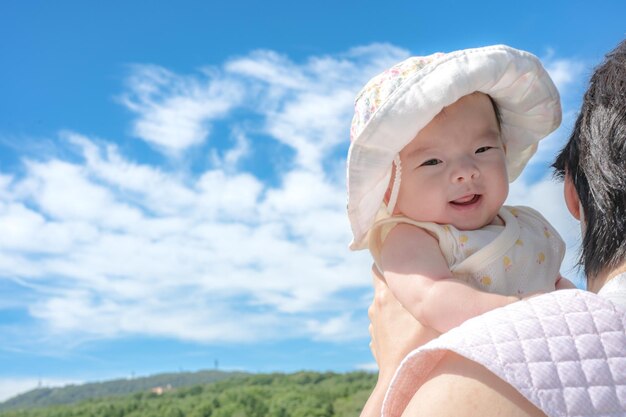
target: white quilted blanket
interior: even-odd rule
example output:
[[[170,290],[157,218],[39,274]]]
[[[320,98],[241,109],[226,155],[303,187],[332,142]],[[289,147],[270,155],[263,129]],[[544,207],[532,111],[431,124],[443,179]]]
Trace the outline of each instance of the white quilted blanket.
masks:
[[[409,354],[398,369],[383,404],[383,417],[398,417],[426,376],[448,349],[483,365],[512,386],[550,417],[563,416],[589,417],[593,416],[626,417],[626,310],[594,294],[579,290],[563,290],[536,297],[501,308],[470,320]]]

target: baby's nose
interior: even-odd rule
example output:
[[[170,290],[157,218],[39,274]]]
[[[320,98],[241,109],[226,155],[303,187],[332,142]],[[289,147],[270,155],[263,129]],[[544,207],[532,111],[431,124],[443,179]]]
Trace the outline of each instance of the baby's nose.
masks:
[[[477,166],[473,162],[469,161],[461,161],[457,166],[453,174],[453,180],[456,182],[462,182],[476,179],[480,176],[480,172]]]

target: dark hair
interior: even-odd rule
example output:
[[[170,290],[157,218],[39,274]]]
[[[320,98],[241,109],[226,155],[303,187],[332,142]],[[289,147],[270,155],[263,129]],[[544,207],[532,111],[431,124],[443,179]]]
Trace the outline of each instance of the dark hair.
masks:
[[[569,140],[552,165],[558,178],[570,177],[578,194],[584,214],[585,223],[579,264],[583,266],[586,276],[592,279],[607,268],[618,267],[626,258],[626,40],[605,56],[605,60],[595,69],[584,97],[581,109]]]

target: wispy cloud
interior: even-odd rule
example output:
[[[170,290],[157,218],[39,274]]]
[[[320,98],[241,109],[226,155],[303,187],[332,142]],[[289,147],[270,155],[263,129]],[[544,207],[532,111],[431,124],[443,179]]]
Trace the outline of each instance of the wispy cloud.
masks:
[[[210,132],[211,121],[222,117],[245,97],[242,86],[227,79],[220,79],[217,74],[208,81],[189,76],[180,76],[160,67],[152,65],[135,65],[127,82],[129,91],[120,97],[120,101],[129,109],[139,116],[133,124],[133,134],[165,151],[176,154],[194,145],[200,144],[206,140]]]
[[[566,59],[562,58],[558,59],[554,58],[554,53],[550,53],[545,63],[547,70],[561,94],[562,96],[570,87],[580,85],[583,74],[586,67],[585,63],[579,60],[573,59]]]
[[[250,141],[245,133],[238,129],[234,129],[232,136],[235,142],[235,146],[226,150],[220,154],[216,149],[211,149],[211,163],[217,168],[227,172],[231,172],[237,169],[241,159],[249,155],[251,150]]]
[[[353,314],[366,306],[354,302],[351,291],[369,291],[369,261],[367,255],[348,253],[349,228],[345,214],[345,187],[337,172],[343,164],[343,156],[337,156],[337,146],[347,147],[352,101],[359,87],[375,73],[408,54],[390,45],[371,45],[336,56],[312,57],[298,64],[272,51],[259,51],[227,61],[222,68],[204,69],[195,75],[179,75],[157,66],[134,66],[121,102],[137,116],[132,125],[134,134],[165,154],[183,158],[190,149],[200,149],[209,156],[205,167],[193,173],[131,160],[114,143],[65,130],[59,135],[69,159],[31,155],[23,160],[23,176],[0,176],[0,232],[4,237],[1,242],[0,275],[28,288],[33,296],[21,306],[36,323],[27,336],[48,344],[70,339],[110,338],[141,334],[201,342],[237,342],[298,337],[340,341],[368,335],[365,316]],[[274,184],[245,170],[245,161],[252,156],[259,135],[293,149],[293,159]],[[212,134],[212,126],[219,124],[221,136]]]

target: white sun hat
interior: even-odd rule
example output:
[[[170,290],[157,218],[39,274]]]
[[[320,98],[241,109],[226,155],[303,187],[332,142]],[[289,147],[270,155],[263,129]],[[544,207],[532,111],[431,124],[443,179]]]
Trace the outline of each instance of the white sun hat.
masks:
[[[537,143],[558,127],[561,121],[561,110],[559,94],[553,82],[537,57],[529,53],[503,45],[484,47],[408,58],[371,79],[360,92],[355,101],[355,112],[351,127],[351,142],[347,163],[348,213],[354,237],[350,247],[354,250],[367,248],[367,234],[374,223],[390,181],[393,161],[399,153],[443,108],[452,104],[462,97],[475,92],[487,93],[496,103],[500,117],[501,136],[506,149],[506,159],[509,181],[516,179],[537,148]],[[394,184],[392,194],[397,193],[398,184]]]

